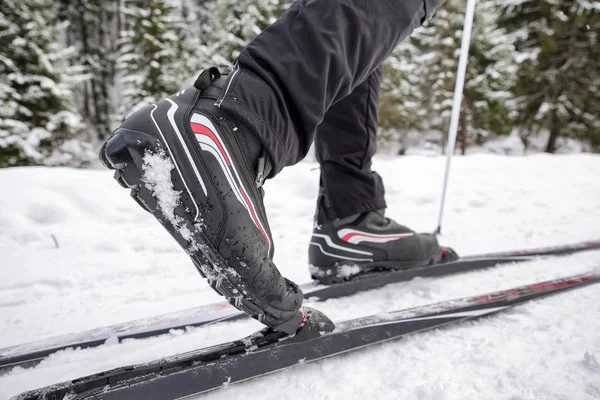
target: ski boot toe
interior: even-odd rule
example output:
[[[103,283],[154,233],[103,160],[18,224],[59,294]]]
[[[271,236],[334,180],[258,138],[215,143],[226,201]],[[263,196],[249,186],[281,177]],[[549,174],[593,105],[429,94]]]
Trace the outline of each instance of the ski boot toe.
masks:
[[[447,247],[442,247],[441,250],[441,257],[439,263],[445,263],[455,261],[459,259],[459,255],[451,248]]]
[[[291,342],[297,342],[307,340],[321,336],[327,333],[331,332],[335,329],[335,325],[325,314],[318,310],[308,307],[303,307],[303,316],[302,321],[295,334],[290,339]]]

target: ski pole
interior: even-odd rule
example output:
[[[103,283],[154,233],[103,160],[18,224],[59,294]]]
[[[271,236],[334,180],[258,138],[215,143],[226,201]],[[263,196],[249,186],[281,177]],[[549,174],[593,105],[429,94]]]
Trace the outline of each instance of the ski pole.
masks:
[[[454,94],[450,125],[448,135],[448,140],[446,148],[446,162],[440,208],[437,228],[436,233],[441,234],[441,227],[450,167],[452,156],[454,152],[457,133],[459,116],[467,64],[468,60],[468,55],[476,0],[468,0],[465,15],[462,39]]]

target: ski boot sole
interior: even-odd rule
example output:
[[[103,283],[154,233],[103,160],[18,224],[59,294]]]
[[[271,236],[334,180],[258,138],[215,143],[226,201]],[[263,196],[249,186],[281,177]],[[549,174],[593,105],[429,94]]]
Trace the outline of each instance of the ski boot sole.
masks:
[[[331,285],[359,278],[363,275],[377,273],[383,273],[393,271],[408,270],[418,268],[424,268],[434,265],[456,260],[458,257],[453,250],[442,248],[441,252],[424,261],[419,262],[407,261],[381,261],[366,263],[356,263],[349,261],[342,261],[326,267],[323,267],[310,265],[309,268],[312,278],[322,284],[327,285]]]

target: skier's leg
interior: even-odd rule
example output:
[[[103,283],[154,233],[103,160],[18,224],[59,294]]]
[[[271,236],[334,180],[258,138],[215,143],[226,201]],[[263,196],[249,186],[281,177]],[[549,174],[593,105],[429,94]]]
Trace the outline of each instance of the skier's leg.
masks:
[[[321,185],[326,194],[331,218],[344,218],[367,211],[382,209],[386,208],[382,178],[376,172],[371,170],[371,161],[376,149],[376,135],[378,127],[378,108],[381,77],[381,67],[374,71],[364,82],[356,87],[351,94],[331,106],[325,115],[323,122],[318,126],[315,141],[315,148],[321,171]]]
[[[268,151],[274,164],[274,173],[303,159],[312,143],[317,125],[322,121],[327,110],[335,103],[347,96],[376,70],[399,42],[404,39],[441,5],[444,0],[297,0],[276,22],[267,28],[246,47],[242,50],[228,90],[224,93],[220,104],[222,108],[239,114],[252,125]]]
[[[411,33],[442,0],[382,0],[375,2],[360,0],[299,0],[274,24],[268,28],[243,50],[233,73],[223,79],[214,69],[205,71],[195,85],[131,115],[104,146],[99,155],[106,166],[117,170],[116,177],[123,186],[131,188],[133,197],[158,219],[188,253],[201,273],[208,278],[211,285],[237,307],[269,326],[291,334],[306,321],[306,315],[299,311],[303,296],[297,286],[283,278],[272,261],[272,241],[262,200],[262,184],[265,176],[273,176],[285,166],[299,161],[305,154],[312,140],[316,126],[330,106],[350,93],[374,71],[399,41]]]
[[[317,157],[321,168],[321,185],[312,237],[309,249],[309,263],[312,276],[324,283],[339,282],[356,274],[378,269],[411,268],[455,259],[457,255],[450,249],[441,249],[434,234],[419,234],[385,216],[384,186],[381,177],[371,169],[371,160],[376,150],[376,134],[378,126],[378,106],[381,71],[380,67],[350,94],[329,108],[322,123],[318,126],[315,141]]]

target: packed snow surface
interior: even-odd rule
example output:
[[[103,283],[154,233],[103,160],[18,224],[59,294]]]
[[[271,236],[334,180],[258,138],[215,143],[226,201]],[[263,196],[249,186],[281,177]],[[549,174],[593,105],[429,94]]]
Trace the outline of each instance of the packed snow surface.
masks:
[[[141,209],[113,179],[110,171],[37,168],[0,169],[0,348],[200,305],[220,300],[196,271],[185,253],[150,215]],[[594,285],[529,303],[491,317],[420,334],[229,387],[203,396],[209,399],[396,399],[600,399],[600,285]],[[463,255],[553,245],[600,238],[600,156],[578,155],[510,157],[479,154],[454,158],[441,241]],[[583,272],[600,266],[600,251],[433,279],[417,279],[349,297],[317,304],[334,321],[431,303]],[[143,362],[245,336],[261,327],[256,321],[246,320],[175,332],[161,337],[107,344],[96,349],[60,351],[33,368],[17,368],[0,377],[0,400],[37,387],[124,365]],[[316,164],[306,162],[287,169],[266,185],[266,203],[276,247],[275,260],[285,275],[299,283],[309,281],[307,253],[319,175]],[[385,180],[389,216],[420,231],[434,231],[437,219],[444,161],[442,157],[410,156],[392,159],[377,158],[374,166]]]

